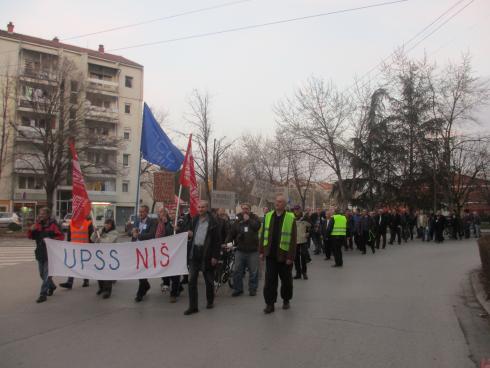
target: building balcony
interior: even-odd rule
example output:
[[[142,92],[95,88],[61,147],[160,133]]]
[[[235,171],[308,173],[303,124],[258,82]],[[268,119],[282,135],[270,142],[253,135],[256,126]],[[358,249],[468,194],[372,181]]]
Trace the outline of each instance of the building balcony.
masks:
[[[118,141],[117,137],[97,136],[94,137],[89,137],[88,140],[88,147],[92,149],[117,150],[118,146]]]
[[[32,112],[33,111],[37,113],[50,113],[55,111],[48,111],[53,108],[49,99],[44,97],[40,98],[33,99],[26,96],[19,96],[18,98],[17,105],[19,110],[24,111]]]
[[[35,157],[28,154],[26,154],[25,158],[19,158],[15,159],[14,164],[14,172],[19,173],[38,173],[38,174],[43,172],[43,169],[41,163]]]
[[[31,80],[37,82],[46,82],[43,84],[52,84],[58,82],[58,74],[48,69],[44,70],[35,69],[27,67],[21,70],[20,77],[23,79]]]
[[[117,82],[107,81],[99,79],[92,78],[88,78],[87,81],[87,89],[91,91],[90,92],[94,93],[111,94],[118,94],[119,85]]]
[[[117,108],[106,108],[92,105],[88,105],[86,113],[86,119],[97,121],[109,122],[113,123],[117,123],[119,115]]]

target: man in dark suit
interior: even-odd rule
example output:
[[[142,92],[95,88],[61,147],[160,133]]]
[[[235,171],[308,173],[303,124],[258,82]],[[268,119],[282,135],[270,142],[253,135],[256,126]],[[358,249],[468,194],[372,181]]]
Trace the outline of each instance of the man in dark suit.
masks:
[[[139,216],[134,223],[132,231],[132,241],[140,241],[149,240],[155,238],[156,231],[157,225],[157,219],[152,219],[148,217],[149,211],[149,207],[146,205],[141,205],[139,211]],[[147,279],[139,279],[139,285],[135,299],[136,302],[141,302],[146,294],[150,288],[150,285]]]
[[[189,238],[191,239],[190,262],[189,283],[188,287],[189,291],[189,307],[183,314],[190,315],[198,312],[198,295],[197,284],[199,272],[203,273],[206,289],[207,304],[206,308],[210,309],[214,307],[214,271],[219,259],[221,247],[219,229],[218,223],[208,210],[208,202],[200,200],[198,208],[199,215],[192,220],[192,226],[189,232]]]
[[[383,249],[385,249],[386,245],[386,237],[388,222],[388,216],[383,209],[379,209],[377,214],[374,218],[374,226],[376,233],[376,248],[379,249],[381,238],[383,239],[382,248]]]

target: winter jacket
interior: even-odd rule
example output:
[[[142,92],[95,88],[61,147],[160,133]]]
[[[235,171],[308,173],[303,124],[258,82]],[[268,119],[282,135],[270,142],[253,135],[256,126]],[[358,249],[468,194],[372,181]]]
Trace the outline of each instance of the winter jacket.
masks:
[[[47,221],[35,223],[35,230],[28,230],[28,238],[36,241],[36,245],[35,254],[36,260],[44,262],[48,260],[47,250],[46,245],[44,239],[47,238],[59,240],[64,240],[64,236],[55,220],[53,219],[48,219]]]
[[[231,227],[226,239],[225,243],[233,241],[237,247],[238,251],[249,253],[258,251],[259,243],[259,231],[261,224],[260,220],[255,214],[251,213],[249,215],[249,219],[246,221],[244,221],[242,212],[236,216],[238,217]]]

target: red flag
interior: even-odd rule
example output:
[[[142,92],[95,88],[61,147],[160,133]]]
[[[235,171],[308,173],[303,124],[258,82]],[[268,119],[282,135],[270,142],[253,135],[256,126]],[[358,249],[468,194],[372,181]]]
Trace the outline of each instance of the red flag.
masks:
[[[88,197],[85,186],[77,154],[74,146],[74,142],[72,139],[69,144],[72,156],[72,181],[73,185],[72,192],[72,217],[71,221],[76,227],[80,227],[91,211],[91,203]]]
[[[191,216],[195,216],[198,214],[198,210],[199,196],[194,166],[194,161],[192,153],[192,133],[189,138],[188,146],[179,180],[181,185],[185,187],[189,188],[190,196],[190,212]]]

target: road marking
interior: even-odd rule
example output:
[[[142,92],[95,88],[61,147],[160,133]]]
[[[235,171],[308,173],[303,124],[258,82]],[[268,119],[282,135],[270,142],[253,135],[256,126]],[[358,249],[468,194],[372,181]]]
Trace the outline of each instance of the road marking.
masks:
[[[21,263],[30,262],[34,261],[35,259],[34,251],[35,247],[33,246],[14,247],[10,246],[11,247],[0,247],[0,268],[16,265]]]

